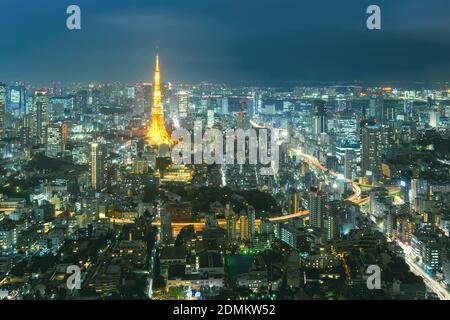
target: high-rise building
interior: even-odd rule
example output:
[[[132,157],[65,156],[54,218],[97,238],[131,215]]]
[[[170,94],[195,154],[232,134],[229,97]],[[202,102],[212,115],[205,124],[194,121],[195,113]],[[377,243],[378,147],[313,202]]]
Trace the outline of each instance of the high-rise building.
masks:
[[[324,218],[326,214],[326,207],[325,205],[327,201],[327,193],[321,191],[317,191],[313,190],[309,194],[308,208],[310,213],[310,225],[316,227],[320,228],[324,227]]]
[[[15,83],[9,87],[9,104],[8,111],[13,115],[17,117],[20,116],[24,115],[26,112],[26,89],[23,83]]]
[[[233,213],[226,216],[226,225],[227,237],[227,241],[230,243],[234,243],[237,237],[236,232],[237,216]]]
[[[50,125],[47,127],[46,140],[46,155],[49,157],[56,158],[60,154],[61,154],[63,148],[61,127],[58,125]]]
[[[381,137],[380,132],[380,127],[376,125],[367,125],[362,128],[361,139],[361,167],[362,175],[370,178],[371,182],[376,182],[381,172],[382,148],[380,140]]]
[[[435,272],[441,268],[442,264],[442,249],[438,242],[434,240],[429,240],[424,244],[423,253],[423,262],[426,270],[432,271]]]
[[[165,244],[169,244],[171,243],[173,239],[172,228],[172,221],[171,214],[163,207],[161,207],[160,210],[161,231],[162,238],[162,242]]]
[[[247,215],[248,219],[248,228],[249,240],[252,241],[253,241],[255,234],[255,221],[256,215],[255,211],[253,207],[250,207],[249,206]]]
[[[4,252],[5,252],[13,248],[13,246],[17,243],[18,233],[16,225],[12,220],[8,219],[4,219],[0,221],[0,249]]]
[[[188,106],[189,96],[187,92],[183,91],[177,94],[178,106],[178,113],[181,120],[182,120],[186,119],[188,112]]]
[[[291,214],[292,214],[296,213],[300,211],[301,199],[301,193],[296,191],[290,194],[289,194],[288,213]]]
[[[240,223],[240,240],[242,241],[246,241],[250,240],[249,227],[249,221],[248,216],[243,214],[244,215],[241,215],[239,219]]]
[[[209,98],[206,96],[202,96],[200,100],[200,107],[197,112],[203,115],[207,113],[208,107],[210,103]]]
[[[215,115],[214,108],[210,107],[209,107],[207,111],[207,126],[208,128],[212,128],[214,126],[215,122]]]
[[[339,208],[339,201],[332,201],[330,202],[329,202],[325,205],[326,209],[326,213],[325,228],[327,232],[327,240],[333,240],[339,238],[340,234],[340,230],[341,222]]]
[[[344,175],[346,179],[353,179],[354,174],[355,170],[356,158],[356,154],[354,150],[348,149],[346,149],[344,155]]]
[[[35,131],[37,143],[41,144],[45,144],[46,138],[47,127],[49,123],[48,106],[48,95],[46,91],[40,90],[35,92],[34,103],[34,109],[36,113],[36,120]]]
[[[312,131],[313,135],[317,137],[321,134],[327,132],[327,117],[326,110],[325,101],[321,100],[314,100],[312,108],[313,108],[312,113],[313,111],[312,120]]]
[[[151,103],[152,91],[152,85],[149,83],[137,83],[135,86],[135,107],[133,113],[134,114],[141,114],[145,112],[148,114],[152,113],[151,112],[151,108],[152,102]]]
[[[6,85],[2,83],[0,83],[0,139],[4,137],[5,127],[5,120],[6,102],[6,91],[7,93]]]
[[[153,87],[154,86],[153,98],[152,115],[150,126],[147,133],[147,137],[150,143],[154,147],[158,147],[162,145],[172,145],[172,141],[166,129],[164,121],[163,110],[161,99],[160,69],[159,64],[159,55],[157,52],[156,58],[156,62]]]
[[[61,151],[64,152],[67,144],[68,138],[68,123],[65,121],[64,121],[61,126],[61,140],[62,146]]]
[[[366,111],[364,115],[367,119],[371,119],[375,120],[379,123],[383,123],[387,120],[384,101],[382,95],[376,95],[378,96],[371,97],[369,102],[369,106]]]
[[[106,153],[104,145],[96,141],[94,141],[91,146],[91,183],[94,190],[100,190],[104,187],[105,183],[105,167]]]
[[[429,125],[433,128],[439,127],[438,126],[440,122],[440,112],[435,110],[434,110],[430,112],[430,114]]]

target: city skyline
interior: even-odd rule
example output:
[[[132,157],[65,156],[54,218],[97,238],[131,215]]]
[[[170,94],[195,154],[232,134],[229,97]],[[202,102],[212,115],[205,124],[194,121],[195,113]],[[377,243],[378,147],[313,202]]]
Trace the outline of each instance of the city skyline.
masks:
[[[285,315],[287,310],[279,301],[290,300],[296,309],[300,300],[450,300],[450,81],[449,2],[437,0],[431,5],[415,0],[344,1],[306,0],[255,1],[107,0],[52,1],[37,0],[24,6],[8,0],[0,3],[2,37],[0,43],[0,301],[13,300],[141,300],[165,309],[168,316]],[[197,300],[196,306],[184,304],[184,300]]]

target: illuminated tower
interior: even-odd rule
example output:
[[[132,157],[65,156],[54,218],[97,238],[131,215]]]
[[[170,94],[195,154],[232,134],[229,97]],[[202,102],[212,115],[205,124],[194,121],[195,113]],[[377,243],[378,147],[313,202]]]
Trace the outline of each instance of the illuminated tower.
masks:
[[[152,147],[157,147],[161,145],[171,145],[172,142],[168,133],[165,127],[163,113],[163,107],[161,101],[160,79],[159,56],[157,52],[156,59],[156,64],[155,71],[153,87],[154,86],[153,100],[152,117],[150,126],[147,133],[147,137]]]

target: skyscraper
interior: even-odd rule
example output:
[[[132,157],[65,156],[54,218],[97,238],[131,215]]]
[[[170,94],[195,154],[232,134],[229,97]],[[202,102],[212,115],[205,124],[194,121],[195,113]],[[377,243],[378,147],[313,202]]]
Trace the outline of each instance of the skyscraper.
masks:
[[[209,107],[207,111],[207,126],[208,128],[212,128],[214,126],[215,122],[215,115],[214,108],[210,107]]]
[[[344,174],[345,178],[349,179],[353,179],[353,175],[355,170],[355,166],[356,154],[354,150],[348,149],[344,151]]]
[[[227,205],[227,208],[225,212],[226,221],[227,239],[230,244],[234,243],[237,238],[236,231],[237,217],[235,213],[229,208],[229,205]]]
[[[325,222],[325,226],[324,226],[327,232],[327,240],[333,240],[338,238],[340,234],[340,226],[339,205],[339,201],[330,201],[332,202],[328,202],[325,206],[327,214],[326,217]]]
[[[46,138],[47,127],[49,123],[48,106],[48,95],[46,91],[40,90],[35,92],[34,107],[36,114],[36,121],[35,130],[36,140],[38,144],[45,144]]]
[[[184,120],[187,116],[188,108],[188,93],[184,91],[177,93],[178,107],[178,111],[180,119],[180,120]]]
[[[141,114],[145,112],[146,113],[150,114],[151,109],[152,85],[149,83],[137,83],[135,86],[135,107],[133,111],[133,114]]]
[[[440,122],[440,115],[439,111],[435,110],[431,111],[430,110],[430,114],[429,125],[433,128],[439,127],[438,126]]]
[[[289,214],[293,214],[298,212],[300,211],[301,199],[301,193],[296,191],[292,192],[294,193],[289,194],[289,201],[288,205],[289,209],[288,210]]]
[[[248,219],[248,232],[250,241],[253,241],[255,234],[255,220],[256,216],[255,209],[252,207],[250,207],[249,206],[247,215]]]
[[[249,220],[247,215],[241,215],[239,219],[240,223],[240,240],[242,241],[246,241],[250,240],[249,229]]]
[[[94,141],[91,146],[91,180],[92,188],[99,191],[103,188],[105,180],[105,158],[106,154],[104,146],[96,141]]]
[[[380,127],[377,125],[367,125],[362,128],[361,137],[361,167],[362,175],[370,178],[371,182],[376,182],[379,176],[381,169],[381,152],[382,148],[380,141],[381,136],[380,133]]]
[[[162,145],[171,145],[172,142],[164,124],[163,107],[161,101],[160,69],[159,64],[159,55],[157,52],[156,59],[156,63],[154,79],[154,84],[153,82],[154,89],[153,98],[152,117],[150,126],[148,130],[147,137],[150,143],[154,147],[158,147]]]
[[[26,89],[23,83],[18,82],[9,87],[9,112],[15,116],[16,117],[26,114]]]
[[[6,100],[6,85],[2,83],[0,83],[0,139],[4,137],[4,126],[5,118]]]
[[[312,131],[313,135],[317,137],[318,136],[322,133],[326,133],[327,131],[327,119],[325,101],[319,100],[315,100],[313,103],[313,109],[312,124],[313,128]]]
[[[308,204],[310,215],[310,225],[316,227],[320,228],[324,227],[324,219],[326,212],[326,206],[325,206],[327,199],[327,194],[321,191],[316,191],[314,190],[309,193],[309,200]]]
[[[61,151],[65,151],[66,146],[68,138],[68,123],[65,121],[64,121],[61,126],[61,138],[62,146]]]
[[[57,125],[50,125],[47,127],[46,140],[46,155],[49,157],[55,158],[62,152],[63,144],[62,142],[61,127]]]
[[[172,228],[172,220],[170,212],[169,212],[163,207],[161,207],[160,210],[161,230],[162,238],[162,242],[165,244],[169,244],[171,243],[173,239]]]

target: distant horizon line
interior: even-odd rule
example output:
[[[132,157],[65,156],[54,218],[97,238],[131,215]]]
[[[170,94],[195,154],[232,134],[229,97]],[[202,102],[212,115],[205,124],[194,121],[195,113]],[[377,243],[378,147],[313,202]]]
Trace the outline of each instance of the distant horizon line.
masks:
[[[404,87],[433,86],[450,86],[450,80],[442,81],[420,81],[398,80],[385,80],[381,81],[363,80],[335,80],[309,81],[305,80],[273,81],[260,81],[254,80],[252,81],[222,81],[224,82],[198,81],[181,82],[177,81],[162,81],[163,84],[170,84],[178,86],[184,86],[207,85],[216,86],[220,85],[234,87],[250,87],[273,88],[281,88],[309,86],[335,86],[378,87],[393,86]],[[141,83],[151,84],[154,82],[145,80],[131,81],[114,80],[108,81],[99,81],[95,80],[89,81],[46,81],[39,83],[33,81],[16,79],[12,80],[0,80],[0,83],[8,85],[14,85],[14,83],[22,83],[34,88],[40,88],[51,87],[57,84],[64,86],[78,85],[83,86],[97,85],[118,84],[128,86],[132,86]]]

